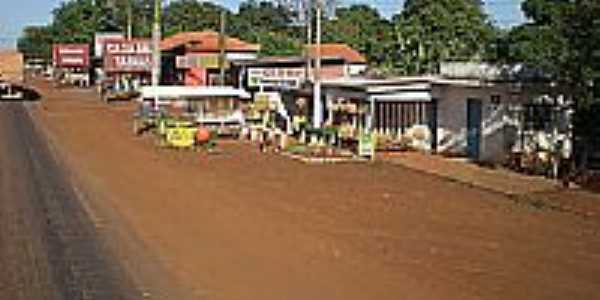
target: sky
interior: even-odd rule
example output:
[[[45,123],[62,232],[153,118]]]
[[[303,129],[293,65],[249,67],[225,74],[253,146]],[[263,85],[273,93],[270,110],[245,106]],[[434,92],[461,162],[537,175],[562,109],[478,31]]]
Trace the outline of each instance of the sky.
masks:
[[[0,48],[13,47],[23,28],[28,25],[36,25],[47,24],[51,19],[51,13],[52,9],[58,6],[63,0],[0,0],[8,2],[8,6],[4,5],[2,10],[0,10]],[[496,20],[497,24],[504,27],[516,24],[523,22],[524,18],[520,10],[520,2],[523,0],[484,0],[487,12]],[[366,3],[377,7],[384,16],[388,17],[399,11],[402,6],[403,0],[341,0],[342,5],[346,5],[360,3]],[[234,11],[242,0],[215,0],[214,2],[223,4]]]

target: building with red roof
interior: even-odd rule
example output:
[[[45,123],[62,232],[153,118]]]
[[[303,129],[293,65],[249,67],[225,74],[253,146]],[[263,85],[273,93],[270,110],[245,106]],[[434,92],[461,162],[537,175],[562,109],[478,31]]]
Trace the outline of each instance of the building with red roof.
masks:
[[[321,44],[321,59],[340,59],[344,61],[344,67],[343,74],[336,73],[330,74],[332,70],[324,69],[322,76],[329,77],[329,78],[361,75],[367,70],[367,58],[359,52],[346,44],[340,43],[327,43],[325,44]],[[317,52],[316,45],[312,45],[308,46],[305,46],[304,55],[308,55],[313,59],[317,57]]]
[[[220,47],[219,46],[219,33],[212,31],[203,31],[199,32],[181,32],[165,38],[161,41],[160,46],[163,56],[163,79],[168,83],[174,84],[197,85],[213,85],[218,84]],[[229,68],[231,63],[256,60],[260,49],[259,45],[246,42],[234,37],[226,37],[225,42],[225,53],[226,83],[232,84],[237,77]]]
[[[220,52],[219,43],[219,33],[212,31],[203,31],[201,32],[181,32],[166,38],[161,41],[160,46],[162,51],[169,51],[184,46],[188,51],[195,52]],[[244,52],[255,53],[260,50],[260,45],[248,43],[237,38],[227,37],[225,43],[226,52]]]
[[[367,62],[366,58],[360,53],[356,50],[346,44],[340,43],[329,43],[327,44],[321,44],[321,57],[326,58],[339,58],[344,59],[347,63],[354,64],[366,64]],[[313,58],[316,58],[317,54],[317,49],[316,45],[305,46],[305,50],[308,55]]]

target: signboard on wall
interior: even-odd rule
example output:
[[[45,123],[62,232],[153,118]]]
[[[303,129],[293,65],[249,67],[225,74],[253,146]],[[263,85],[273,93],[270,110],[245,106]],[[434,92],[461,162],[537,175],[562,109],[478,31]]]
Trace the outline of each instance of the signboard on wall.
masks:
[[[181,69],[191,69],[195,68],[212,69],[219,69],[219,54],[188,54],[184,56],[176,56],[176,68]],[[225,67],[228,68],[229,66],[228,61],[225,61]]]
[[[104,53],[104,66],[105,72],[151,72],[152,66],[152,60],[151,41],[148,39],[143,39],[129,40],[121,39],[119,40],[106,40],[103,53]]]
[[[366,157],[374,158],[375,154],[376,146],[376,139],[374,134],[368,133],[362,133],[359,137],[359,143],[358,152],[359,156]]]
[[[111,40],[121,40],[125,39],[124,34],[119,32],[99,32],[95,34],[94,45],[94,54],[96,58],[101,58],[103,55],[103,53],[106,41]]]
[[[85,68],[89,66],[89,53],[90,49],[88,44],[54,44],[53,47],[53,66],[61,68]]]
[[[281,103],[281,95],[277,92],[260,92],[255,94],[254,99],[254,105],[257,110],[276,110],[278,105]]]
[[[299,88],[302,81],[305,77],[306,72],[304,68],[277,68],[273,67],[269,68],[248,68],[248,87],[258,87],[263,86],[278,87]]]

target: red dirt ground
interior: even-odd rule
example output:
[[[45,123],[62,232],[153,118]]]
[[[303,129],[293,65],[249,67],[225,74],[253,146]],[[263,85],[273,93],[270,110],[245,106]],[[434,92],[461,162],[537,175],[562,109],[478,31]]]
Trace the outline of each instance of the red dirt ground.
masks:
[[[562,212],[540,210],[528,205],[518,205],[501,195],[386,163],[334,165],[305,165],[279,156],[259,154],[256,147],[234,142],[222,143],[223,154],[216,155],[156,149],[150,137],[136,138],[131,133],[132,104],[106,106],[88,91],[52,90],[45,84],[38,85],[44,97],[35,114],[85,184],[103,192],[98,201],[105,201],[115,208],[176,280],[193,290],[198,299],[395,299],[592,299],[600,297],[600,221],[596,218],[585,218]]]

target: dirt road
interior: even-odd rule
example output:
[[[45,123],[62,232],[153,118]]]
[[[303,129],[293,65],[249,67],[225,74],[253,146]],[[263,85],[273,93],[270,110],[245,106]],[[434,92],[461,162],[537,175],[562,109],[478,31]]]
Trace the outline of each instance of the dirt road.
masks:
[[[117,261],[108,252],[70,182],[50,151],[45,139],[35,128],[25,106],[20,103],[0,103],[0,265],[3,269],[0,273],[0,299],[28,300],[37,299],[139,299],[141,294],[133,287]]]
[[[136,138],[131,133],[132,105],[104,105],[91,92],[72,90],[53,90],[42,84],[38,86],[45,97],[34,115],[68,156],[70,166],[87,185],[102,194],[100,198],[113,207],[170,273],[199,299],[473,299],[594,299],[600,297],[600,223],[598,218],[586,218],[515,203],[501,194],[489,192],[402,167],[385,164],[308,166],[274,155],[261,155],[254,146],[236,143],[221,143],[222,154],[213,156],[200,153],[159,150],[150,137]]]

